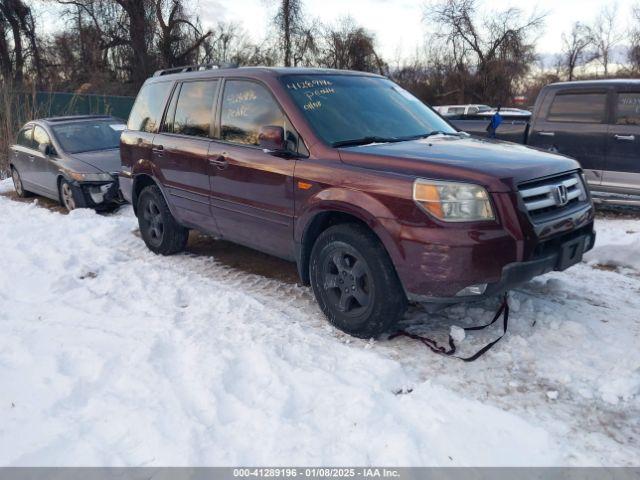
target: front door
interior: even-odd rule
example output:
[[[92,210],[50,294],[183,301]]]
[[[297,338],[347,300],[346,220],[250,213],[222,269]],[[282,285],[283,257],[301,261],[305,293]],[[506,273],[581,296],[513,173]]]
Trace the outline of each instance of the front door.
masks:
[[[640,91],[620,92],[616,95],[613,121],[609,128],[609,133],[607,141],[607,159],[603,174],[602,189],[616,193],[629,193],[640,194]]]
[[[38,189],[34,187],[34,168],[33,163],[35,159],[33,148],[34,148],[33,139],[33,124],[24,127],[18,134],[16,142],[12,149],[11,156],[11,162],[18,171],[24,189],[38,193]]]
[[[540,112],[541,119],[535,123],[535,127],[530,134],[529,141],[530,145],[567,155],[577,160],[585,171],[585,175],[590,185],[595,186],[601,182],[605,161],[608,129],[607,118],[608,93],[606,90],[596,91],[579,91],[560,92],[555,95],[547,112]]]
[[[212,180],[211,208],[224,238],[285,258],[293,259],[293,218],[294,214],[293,183],[295,159],[277,156],[262,150],[258,145],[258,137],[261,126],[283,126],[287,140],[292,142],[292,149],[297,149],[297,136],[270,91],[262,84],[247,80],[226,80],[221,101],[219,141],[212,142],[209,152]]]
[[[33,138],[34,148],[33,153],[34,157],[33,164],[34,169],[33,173],[35,182],[47,196],[55,199],[59,198],[57,181],[59,168],[58,169],[57,158],[53,153],[52,143],[48,134],[41,126],[36,125],[34,129],[34,134]],[[41,147],[46,147],[51,148],[51,153],[49,156],[42,153]]]
[[[159,134],[155,136],[153,143],[153,157],[158,177],[163,185],[176,215],[181,222],[198,228],[213,234],[219,233],[214,219],[211,214],[209,198],[211,189],[210,183],[208,153],[212,135],[213,111],[218,89],[219,80],[211,79],[195,81],[186,81],[176,86]]]

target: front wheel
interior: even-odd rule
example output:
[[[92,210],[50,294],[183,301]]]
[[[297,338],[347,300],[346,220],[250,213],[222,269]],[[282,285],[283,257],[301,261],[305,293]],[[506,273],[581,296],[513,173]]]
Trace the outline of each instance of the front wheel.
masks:
[[[144,188],[139,197],[137,208],[137,213],[141,235],[147,246],[151,250],[155,253],[165,255],[171,255],[183,251],[185,248],[188,240],[189,230],[178,224],[171,213],[161,192],[157,186],[149,186]]]
[[[371,338],[388,331],[403,316],[407,306],[407,300],[390,258],[378,239],[366,227],[356,224],[341,224],[329,228],[319,236],[312,250],[310,262],[310,277],[313,290],[320,307],[333,325],[351,335],[362,338]]]
[[[66,180],[62,179],[59,184],[59,194],[62,204],[68,212],[70,212],[78,207],[74,190],[70,183]]]

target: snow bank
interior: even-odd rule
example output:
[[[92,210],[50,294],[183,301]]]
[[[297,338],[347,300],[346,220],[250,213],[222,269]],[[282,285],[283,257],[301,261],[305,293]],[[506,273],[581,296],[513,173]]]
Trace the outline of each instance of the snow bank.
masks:
[[[598,239],[595,247],[592,251],[587,253],[586,258],[590,264],[632,268],[640,271],[640,228],[637,221],[621,220],[601,220],[598,225],[601,227],[598,231]],[[617,228],[607,228],[614,224]]]
[[[152,255],[135,233],[137,224],[129,207],[109,217],[82,210],[66,216],[0,196],[0,251],[4,253],[0,279],[0,465],[8,465],[426,465],[588,465],[637,463],[638,380],[640,376],[638,319],[630,319],[601,297],[603,280],[622,296],[622,289],[640,288],[639,280],[585,266],[538,280],[514,297],[517,308],[509,335],[489,354],[473,365],[444,359],[407,340],[366,342],[349,338],[327,325],[308,289],[252,275],[225,266],[212,258],[186,254],[168,258]],[[409,315],[408,324],[444,330],[487,319],[496,302],[453,308],[442,315],[426,317],[418,311]],[[474,350],[496,332],[460,338],[463,349]],[[619,438],[600,427],[603,419],[616,418]],[[615,316],[619,329],[601,321]],[[639,308],[635,297],[624,308]],[[586,290],[573,285],[587,281]]]

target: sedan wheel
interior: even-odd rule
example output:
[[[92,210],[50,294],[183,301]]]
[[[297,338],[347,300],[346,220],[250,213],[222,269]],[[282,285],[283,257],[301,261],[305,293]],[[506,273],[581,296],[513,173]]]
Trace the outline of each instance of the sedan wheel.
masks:
[[[63,205],[69,212],[76,209],[76,204],[71,185],[67,181],[63,180],[60,186],[60,194],[62,201]]]
[[[24,189],[24,187],[20,176],[19,173],[16,168],[12,168],[12,178],[14,185],[15,190],[18,196],[23,198],[27,196],[27,192]]]

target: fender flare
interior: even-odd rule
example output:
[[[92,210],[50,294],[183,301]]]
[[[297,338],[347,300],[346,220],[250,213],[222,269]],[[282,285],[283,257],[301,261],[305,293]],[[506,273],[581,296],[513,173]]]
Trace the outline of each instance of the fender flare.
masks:
[[[136,186],[139,181],[143,178],[148,178],[157,186],[161,193],[172,215],[177,219],[173,206],[169,200],[166,192],[162,185],[155,176],[151,173],[147,171],[143,171],[133,175],[132,196],[132,205],[135,213],[137,216],[137,203]]]
[[[306,208],[297,218],[294,229],[294,238],[296,249],[296,259],[302,280],[306,278],[308,258],[310,251],[307,237],[314,222],[320,215],[334,212],[349,215],[366,224],[377,237],[389,255],[394,265],[404,256],[399,244],[394,239],[393,230],[400,228],[392,212],[379,200],[366,193],[356,190],[335,187],[323,190],[308,200]]]

